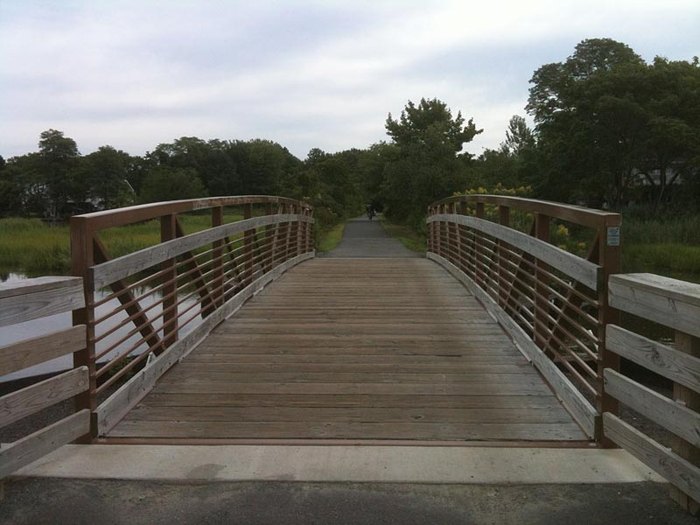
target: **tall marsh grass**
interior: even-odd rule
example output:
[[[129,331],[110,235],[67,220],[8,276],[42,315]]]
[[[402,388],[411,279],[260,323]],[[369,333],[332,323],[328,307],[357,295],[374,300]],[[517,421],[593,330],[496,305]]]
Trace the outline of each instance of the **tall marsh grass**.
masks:
[[[667,216],[659,218],[638,218],[633,215],[628,216],[623,213],[622,231],[623,233],[622,264],[624,272],[650,272],[690,281],[700,282],[700,216]]]
[[[20,273],[29,276],[37,276],[51,274],[68,274],[70,270],[69,226],[50,226],[37,219],[7,218],[0,220],[0,276],[12,273]],[[143,223],[105,230],[99,234],[111,257],[117,257],[160,243],[160,225],[157,220]],[[181,215],[180,219],[186,234],[193,233],[210,227],[211,218],[207,215]],[[229,223],[242,219],[241,215],[233,213],[225,215],[224,222]]]

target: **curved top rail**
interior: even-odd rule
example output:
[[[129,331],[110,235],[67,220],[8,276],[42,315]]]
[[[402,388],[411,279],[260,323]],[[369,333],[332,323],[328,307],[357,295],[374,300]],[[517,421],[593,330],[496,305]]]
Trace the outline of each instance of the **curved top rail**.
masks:
[[[312,206],[304,202],[289,198],[265,195],[246,195],[244,196],[227,196],[159,202],[114,209],[79,215],[71,217],[71,222],[80,222],[89,224],[93,230],[98,230],[140,222],[158,218],[167,215],[225,206],[236,206],[248,204],[283,204],[298,207],[303,210],[312,210]]]
[[[609,226],[616,226],[620,224],[620,215],[616,213],[573,205],[533,199],[508,196],[483,194],[455,196],[436,201],[430,205],[431,209],[441,205],[461,202],[468,203],[482,203],[508,207],[526,212],[542,214],[551,217],[593,228],[603,228]]]

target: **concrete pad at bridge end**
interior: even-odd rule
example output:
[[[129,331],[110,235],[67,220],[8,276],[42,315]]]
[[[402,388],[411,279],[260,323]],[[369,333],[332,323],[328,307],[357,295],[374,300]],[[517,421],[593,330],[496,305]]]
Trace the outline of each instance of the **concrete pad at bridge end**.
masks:
[[[588,484],[651,482],[665,481],[623,450],[543,448],[456,447],[309,445],[211,445],[203,446],[167,445],[67,445],[18,472],[17,476],[100,479],[195,481],[262,481],[353,482],[455,484]]]

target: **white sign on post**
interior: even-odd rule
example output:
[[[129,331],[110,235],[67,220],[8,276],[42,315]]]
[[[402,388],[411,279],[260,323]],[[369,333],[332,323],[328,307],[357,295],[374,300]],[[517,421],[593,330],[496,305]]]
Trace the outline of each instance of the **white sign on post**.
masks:
[[[607,227],[607,246],[620,246],[620,226],[616,227]]]

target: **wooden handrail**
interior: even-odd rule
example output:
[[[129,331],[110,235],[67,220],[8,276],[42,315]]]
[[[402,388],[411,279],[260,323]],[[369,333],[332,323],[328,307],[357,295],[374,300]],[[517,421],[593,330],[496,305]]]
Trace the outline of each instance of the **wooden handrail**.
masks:
[[[251,195],[220,197],[153,203],[71,217],[72,273],[83,278],[85,307],[74,312],[74,323],[86,326],[86,348],[74,356],[74,367],[88,367],[90,382],[89,393],[79,399],[79,406],[97,414],[97,424],[92,437],[107,430],[150,389],[159,375],[186,353],[220,321],[281,272],[313,255],[313,208],[306,203],[278,196]],[[113,259],[100,238],[100,231],[151,220],[160,220],[161,242],[153,246]],[[180,214],[207,209],[211,210],[211,227],[186,236],[179,219]],[[224,225],[224,207],[241,207],[244,219]],[[134,377],[98,407],[96,398],[130,375]],[[158,366],[145,367],[150,355],[158,356]],[[154,293],[141,293],[136,290],[144,287],[158,291]],[[109,301],[116,301],[118,306],[110,307]],[[98,367],[98,356],[104,360]]]
[[[621,216],[617,213],[594,209],[573,205],[533,199],[500,195],[474,194],[449,197],[431,204],[431,208],[434,207],[459,203],[472,204],[487,204],[517,210],[528,213],[535,213],[592,228],[620,225]]]
[[[616,320],[616,312],[608,306],[607,279],[620,270],[620,214],[570,205],[508,196],[476,194],[446,198],[431,204],[428,209],[428,257],[446,266],[473,291],[511,333],[523,351],[541,371],[588,434],[603,442],[601,413],[617,411],[616,400],[604,393],[603,368],[619,369],[619,357],[605,349],[605,325]],[[581,257],[553,245],[550,239],[552,221],[563,221],[589,229],[593,233],[587,257]],[[527,233],[516,230],[511,226],[515,211],[533,215]]]
[[[284,197],[261,195],[249,195],[247,196],[237,196],[217,197],[160,202],[113,209],[74,216],[70,219],[71,223],[84,222],[89,224],[90,229],[94,231],[146,221],[169,215],[175,215],[188,212],[227,207],[262,204],[275,204],[287,206],[294,206],[300,209],[311,211],[313,207],[307,203]]]
[[[0,283],[0,326],[6,326],[34,320],[80,308],[84,305],[81,279],[73,277],[41,277],[16,283]],[[88,390],[88,368],[83,366],[57,375],[0,397],[0,427],[4,427]],[[0,451],[0,479],[65,444],[90,433],[90,411],[77,409],[76,412],[14,442]],[[85,326],[74,326],[0,347],[0,375],[10,374],[81,350],[85,345]]]
[[[674,439],[670,450],[614,414],[607,412],[603,414],[604,434],[672,483],[671,496],[685,509],[696,515],[700,510],[700,285],[651,274],[630,274],[613,276],[609,285],[610,303],[613,307],[671,328],[675,331],[675,346],[654,341],[613,324],[607,325],[607,349],[673,382],[673,396],[668,398],[611,369],[604,370],[607,391],[626,405],[674,434]]]

